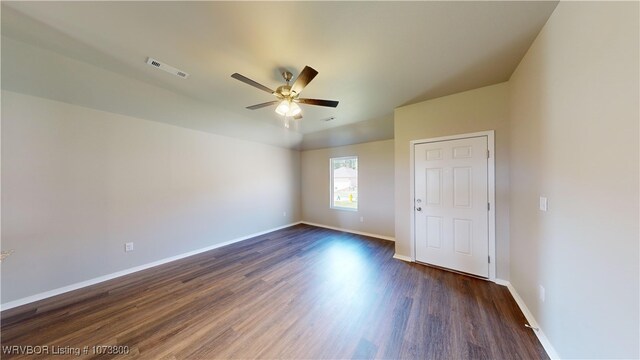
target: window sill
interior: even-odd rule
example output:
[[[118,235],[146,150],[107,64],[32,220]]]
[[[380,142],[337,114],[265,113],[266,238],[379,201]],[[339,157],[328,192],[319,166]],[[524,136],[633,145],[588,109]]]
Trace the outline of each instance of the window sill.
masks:
[[[330,209],[335,210],[347,211],[354,212],[358,212],[358,209],[349,208],[341,207],[337,207],[331,206]]]

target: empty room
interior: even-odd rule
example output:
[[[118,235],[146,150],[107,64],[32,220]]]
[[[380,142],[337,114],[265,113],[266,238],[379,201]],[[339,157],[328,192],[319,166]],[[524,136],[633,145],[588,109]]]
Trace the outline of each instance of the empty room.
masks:
[[[640,2],[578,1],[287,1],[283,2],[165,1],[1,1],[0,358],[13,359],[141,358],[161,359],[640,359]]]

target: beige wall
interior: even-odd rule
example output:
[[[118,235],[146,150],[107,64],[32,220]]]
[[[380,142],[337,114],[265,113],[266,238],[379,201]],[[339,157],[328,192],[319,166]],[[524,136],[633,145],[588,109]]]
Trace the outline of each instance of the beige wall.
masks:
[[[25,297],[284,225],[300,220],[300,152],[221,136],[7,91],[2,91],[2,249],[14,249],[15,253],[2,263],[2,304]],[[129,253],[124,252],[124,242],[134,242],[135,250]]]
[[[576,2],[561,2],[511,78],[511,228],[511,282],[524,300],[561,358],[639,358],[639,232],[638,228],[639,142],[639,70],[638,3]],[[538,196],[548,196],[549,208],[547,212],[538,211]],[[547,297],[543,303],[538,296],[538,285],[545,287]]]
[[[393,192],[394,172],[394,140],[387,140],[333,148],[303,151],[301,156],[302,180],[302,219],[309,222],[390,237],[394,237],[394,196]],[[332,209],[329,208],[330,194],[330,174],[329,159],[333,157],[350,156],[358,156],[359,176],[358,182],[359,200],[359,207],[358,212]],[[363,222],[359,222],[361,217],[365,218]]]
[[[395,219],[396,253],[407,257],[411,256],[412,242],[410,238],[410,218],[413,212],[413,202],[410,198],[409,180],[410,164],[410,141],[415,140],[489,130],[495,130],[496,192],[496,232],[497,278],[509,279],[509,213],[508,136],[509,132],[508,111],[508,84],[502,83],[495,85],[435,99],[395,109]]]

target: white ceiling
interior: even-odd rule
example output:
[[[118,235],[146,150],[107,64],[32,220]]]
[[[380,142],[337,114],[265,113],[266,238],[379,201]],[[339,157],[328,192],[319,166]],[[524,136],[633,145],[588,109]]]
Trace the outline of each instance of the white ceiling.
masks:
[[[246,123],[282,127],[281,120],[272,109],[246,110],[246,106],[272,100],[270,95],[231,78],[231,73],[238,72],[271,88],[282,85],[281,69],[288,69],[296,75],[307,64],[320,73],[304,90],[303,97],[340,100],[336,109],[302,105],[304,118],[288,130],[303,134],[301,143],[283,145],[308,149],[393,138],[393,111],[396,107],[508,80],[520,60],[556,6],[558,2],[526,1],[504,2],[11,2],[3,1],[2,27],[3,35],[36,44],[73,58],[177,93],[229,113]],[[144,64],[148,55],[190,73],[185,81]],[[322,121],[335,116],[333,121]]]

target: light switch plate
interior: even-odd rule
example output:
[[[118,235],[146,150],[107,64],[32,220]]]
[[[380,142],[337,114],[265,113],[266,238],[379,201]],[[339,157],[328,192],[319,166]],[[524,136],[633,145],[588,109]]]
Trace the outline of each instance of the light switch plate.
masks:
[[[539,202],[539,209],[542,211],[547,211],[548,209],[548,201],[546,197],[540,197]]]

